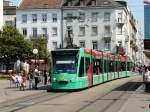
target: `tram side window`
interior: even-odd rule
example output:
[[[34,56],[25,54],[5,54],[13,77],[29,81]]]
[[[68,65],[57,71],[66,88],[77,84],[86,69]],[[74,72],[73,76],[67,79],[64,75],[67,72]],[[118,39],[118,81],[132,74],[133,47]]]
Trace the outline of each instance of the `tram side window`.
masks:
[[[86,60],[86,72],[88,71],[88,65],[90,65],[90,58],[86,58],[85,60]],[[86,73],[87,74],[87,73]]]
[[[102,65],[103,67],[102,63],[103,65],[102,60],[101,58],[99,61],[99,69],[101,74],[102,72]]]
[[[121,70],[124,71],[126,70],[126,66],[125,62],[121,62]]]
[[[119,60],[118,66],[118,70],[121,71],[121,62]]]
[[[117,60],[116,62],[116,72],[120,71],[119,70],[119,65]]]
[[[84,58],[81,58],[79,71],[79,77],[83,77],[84,75]]]
[[[100,62],[97,58],[96,63],[96,74],[99,75],[100,73]]]
[[[95,76],[96,72],[96,60],[93,59],[93,67],[92,65],[93,69],[93,73]]]
[[[100,67],[99,69],[100,63],[101,62],[97,59],[98,60],[93,60],[93,72],[96,76],[97,75],[100,73]]]
[[[114,72],[114,68],[113,61],[110,61],[109,64],[109,72]]]
[[[113,60],[112,65],[112,72],[115,72],[115,64]]]
[[[98,69],[99,63],[99,61],[97,60],[93,60],[93,73],[96,75],[98,75],[98,71],[99,67]]]
[[[104,73],[108,72],[107,71],[107,62],[108,61],[104,60]]]
[[[128,72],[130,69],[130,64],[131,63],[127,62],[127,68]]]

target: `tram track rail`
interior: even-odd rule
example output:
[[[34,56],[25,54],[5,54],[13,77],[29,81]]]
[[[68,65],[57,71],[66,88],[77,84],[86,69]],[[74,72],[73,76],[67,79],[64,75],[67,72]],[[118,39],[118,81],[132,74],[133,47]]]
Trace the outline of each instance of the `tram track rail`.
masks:
[[[77,110],[76,112],[83,112],[91,106],[98,102],[98,101],[109,100],[111,101],[107,103],[106,103],[104,107],[99,110],[98,112],[107,112],[108,109],[112,106],[118,101],[121,100],[122,97],[126,95],[129,97],[129,95],[133,94],[131,93],[132,94],[128,94],[128,91],[134,91],[143,83],[139,82],[133,82],[135,83],[130,82],[127,82],[127,83],[110,91],[103,95],[92,101],[91,101],[82,107]],[[118,97],[112,98],[114,97],[112,94],[112,97],[110,97],[112,93],[118,90],[116,89],[120,89],[121,92],[116,96]],[[124,102],[128,99],[126,98],[122,100],[124,100]],[[109,98],[106,97],[109,96]],[[132,83],[133,85],[130,84]]]
[[[59,98],[66,95],[70,94],[72,92],[59,93],[55,92],[47,93],[46,92],[44,93],[35,95],[26,97],[21,99],[21,98],[10,101],[5,101],[7,102],[0,103],[0,112],[15,112],[21,110],[25,108],[27,108],[34,105],[39,104],[39,103],[48,101]]]
[[[91,107],[92,107],[96,104],[100,104],[100,106],[98,107],[96,107],[98,111],[96,111],[92,110],[95,112],[118,112],[116,111],[107,111],[109,110],[117,104],[120,100],[122,104],[124,102],[129,98],[126,98],[133,93],[132,91],[135,91],[142,83],[138,80],[131,79],[120,84],[109,89],[102,94],[98,96],[94,97],[94,99],[87,98],[89,99],[85,100],[81,100],[81,106],[79,107],[75,107],[74,110],[75,108],[74,112],[86,112],[90,111]],[[0,112],[9,112],[24,111],[29,108],[35,107],[37,107],[37,105],[41,105],[44,102],[51,101],[47,104],[49,105],[56,106],[60,106],[60,105],[64,107],[68,105],[67,104],[66,101],[64,104],[64,102],[60,104],[54,103],[53,105],[53,101],[60,99],[64,99],[69,96],[70,97],[72,96],[71,92],[48,92],[48,94],[45,90],[45,92],[40,93],[13,100],[0,103]],[[83,92],[82,91],[76,94],[74,95],[78,95]],[[71,99],[70,101],[75,101],[75,99]],[[105,103],[102,107],[101,104],[104,102]],[[84,93],[89,92],[85,90]],[[115,92],[117,93],[115,96]],[[123,96],[128,96],[126,97]],[[123,100],[122,97],[124,98]],[[61,111],[63,112],[63,110]],[[83,103],[84,102],[86,103]],[[99,103],[100,102],[102,103]],[[65,109],[64,110],[65,112]]]

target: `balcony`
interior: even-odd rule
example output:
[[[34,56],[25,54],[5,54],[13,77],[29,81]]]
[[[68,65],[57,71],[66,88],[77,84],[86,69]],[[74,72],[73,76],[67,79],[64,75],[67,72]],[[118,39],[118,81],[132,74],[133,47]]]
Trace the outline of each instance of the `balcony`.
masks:
[[[115,21],[117,25],[124,25],[126,21],[125,19],[121,18],[117,18]]]
[[[31,34],[30,36],[30,40],[33,42],[37,40],[37,39],[41,37],[45,39],[44,40],[46,41],[47,44],[49,36],[48,34],[39,34],[35,35]]]

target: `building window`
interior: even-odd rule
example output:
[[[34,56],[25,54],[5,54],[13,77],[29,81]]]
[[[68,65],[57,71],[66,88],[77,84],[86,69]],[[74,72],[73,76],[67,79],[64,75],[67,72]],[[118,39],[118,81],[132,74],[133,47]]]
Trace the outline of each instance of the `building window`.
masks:
[[[72,0],[69,0],[68,2],[68,6],[72,6],[73,5],[72,2],[73,4]]]
[[[37,14],[32,14],[32,22],[37,22]]]
[[[117,29],[117,34],[122,35],[122,26],[118,26]]]
[[[97,12],[93,12],[92,15],[91,19],[93,19],[90,21],[94,22],[97,22],[98,18],[98,13]]]
[[[52,42],[53,47],[54,49],[57,48],[57,42]]]
[[[22,15],[22,23],[27,23],[27,15],[23,14],[25,15]]]
[[[85,4],[84,0],[80,0],[80,6],[84,6]]]
[[[53,22],[57,22],[57,14],[52,14],[52,18]]]
[[[106,35],[111,34],[111,30],[110,26],[105,26],[104,28],[104,32]]]
[[[47,22],[47,14],[42,14],[42,22]]]
[[[91,3],[92,6],[95,6],[96,4],[96,0],[92,0]]]
[[[104,40],[104,49],[106,50],[110,50],[111,45],[110,40]]]
[[[122,13],[118,13],[118,21],[116,22],[122,22]]]
[[[52,36],[57,36],[57,27],[53,27],[52,30]]]
[[[110,13],[109,12],[105,12],[104,15],[104,21],[110,21]]]
[[[73,17],[72,13],[67,13],[67,22],[72,22],[72,17]]]
[[[79,27],[79,36],[85,36],[85,27]]]
[[[79,42],[80,46],[81,47],[85,47],[85,41],[81,41]]]
[[[27,28],[22,28],[22,34],[25,36],[27,36]]]
[[[84,22],[85,20],[85,13],[81,12],[79,14],[79,20],[80,22]]]
[[[98,34],[98,30],[97,26],[92,26],[92,31],[91,35],[93,36],[97,36]]]
[[[47,35],[47,28],[42,28],[42,32],[44,37],[48,36]]]
[[[92,43],[93,49],[97,50],[98,49],[98,45],[97,41],[92,41]]]
[[[37,37],[37,28],[34,28],[32,29],[33,33],[33,37]]]
[[[5,21],[5,25],[8,26],[13,26],[13,21]]]

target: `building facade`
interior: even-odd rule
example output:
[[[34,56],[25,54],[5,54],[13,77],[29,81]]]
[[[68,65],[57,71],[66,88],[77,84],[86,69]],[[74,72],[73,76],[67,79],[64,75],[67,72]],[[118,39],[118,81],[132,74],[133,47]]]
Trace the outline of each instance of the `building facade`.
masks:
[[[150,60],[150,20],[149,22],[150,18],[150,1],[148,0],[144,0],[145,5],[144,6],[144,52],[148,59],[149,58]]]
[[[16,25],[19,30],[27,39],[34,40],[41,36],[45,38],[47,45],[49,51],[59,47],[67,47],[68,44],[72,44],[79,47],[85,47],[101,51],[105,51],[118,54],[130,56],[131,60],[136,58],[132,56],[137,53],[136,36],[137,30],[135,22],[132,15],[131,15],[126,2],[121,0],[50,0],[52,1],[47,0],[43,1],[39,0],[32,0],[32,2],[29,0],[23,0],[18,9],[17,10],[17,20]]]
[[[3,13],[3,23],[4,25],[8,25],[16,27],[16,6],[11,5],[10,1],[6,1],[4,0],[3,2],[4,6]]]
[[[87,47],[92,49],[101,50],[107,50],[113,53],[115,53],[119,52],[124,54],[124,49],[126,45],[125,41],[127,37],[127,31],[128,11],[126,6],[127,6],[126,2],[120,1],[117,2],[108,0],[103,1],[101,0],[75,0],[77,1],[66,0],[66,1],[63,6],[63,18],[65,19],[63,22],[63,38],[65,41],[68,36],[68,31],[72,32],[71,33],[71,38],[72,38],[75,45],[82,47]],[[65,42],[64,40],[64,44],[65,46]]]
[[[16,23],[17,27],[19,30],[26,38],[31,40],[32,41],[36,40],[39,37],[44,37],[46,42],[47,42],[47,47],[49,51],[60,46],[61,42],[61,12],[60,8],[61,2],[56,0],[50,0],[52,1],[47,0],[43,1],[39,0],[32,0],[32,2],[29,0],[23,0],[18,9],[17,10],[17,15],[16,13],[17,18],[17,22]]]
[[[150,20],[149,22],[150,18],[150,4],[146,4],[148,5],[144,5],[144,37],[145,39],[149,39],[150,41]]]
[[[3,1],[1,0],[0,3],[0,30],[2,28],[3,24]]]
[[[137,24],[137,33],[136,38],[137,36],[136,41],[136,42],[138,49],[138,50],[136,54],[136,60],[137,64],[142,65],[144,64],[145,60],[145,56],[143,52],[144,50],[144,34],[143,34],[141,29],[138,23]]]

